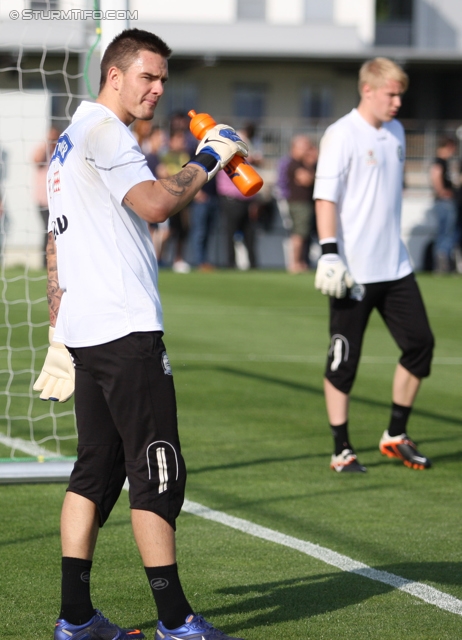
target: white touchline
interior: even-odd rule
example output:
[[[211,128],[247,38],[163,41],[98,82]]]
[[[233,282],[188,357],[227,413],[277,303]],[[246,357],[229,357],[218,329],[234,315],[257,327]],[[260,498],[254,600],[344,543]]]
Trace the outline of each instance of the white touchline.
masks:
[[[183,511],[213,521],[240,531],[249,535],[291,548],[342,570],[362,576],[386,584],[416,597],[441,609],[457,614],[462,616],[462,601],[454,597],[425,584],[406,579],[391,573],[374,569],[360,562],[326,548],[270,529],[207,507],[186,499],[183,506]]]
[[[221,524],[258,538],[296,550],[337,568],[341,570],[356,574],[386,584],[416,597],[439,608],[462,616],[462,601],[425,584],[406,579],[391,573],[374,569],[364,564],[329,549],[270,529],[207,507],[195,502],[185,499],[183,506],[183,511]],[[29,453],[26,440],[8,438],[0,434],[0,441],[10,446],[14,443],[15,448]],[[50,457],[50,453],[39,446],[40,453],[44,452],[46,457]],[[128,490],[129,486],[127,479],[123,488]],[[33,455],[38,454],[35,449]]]

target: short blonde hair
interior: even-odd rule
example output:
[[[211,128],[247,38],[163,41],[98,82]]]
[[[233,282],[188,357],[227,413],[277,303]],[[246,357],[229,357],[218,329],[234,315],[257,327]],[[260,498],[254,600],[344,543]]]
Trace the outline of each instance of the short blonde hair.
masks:
[[[401,67],[391,60],[383,57],[379,57],[366,61],[361,67],[359,73],[359,80],[358,85],[359,93],[362,94],[362,89],[366,83],[374,89],[378,88],[384,84],[389,80],[395,80],[401,84],[403,93],[407,90],[409,82],[408,76]]]

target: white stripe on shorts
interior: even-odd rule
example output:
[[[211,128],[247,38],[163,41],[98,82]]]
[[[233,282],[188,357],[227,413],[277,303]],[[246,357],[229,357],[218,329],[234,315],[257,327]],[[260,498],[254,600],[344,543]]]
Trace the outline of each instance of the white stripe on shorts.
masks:
[[[168,474],[166,458],[165,451],[165,447],[160,447],[156,449],[157,459],[159,471],[159,493],[162,493],[167,490]]]

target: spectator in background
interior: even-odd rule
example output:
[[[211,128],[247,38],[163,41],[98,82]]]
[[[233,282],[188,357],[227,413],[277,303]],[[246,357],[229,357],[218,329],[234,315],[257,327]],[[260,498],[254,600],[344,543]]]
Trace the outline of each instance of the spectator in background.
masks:
[[[157,169],[161,161],[162,154],[165,153],[167,145],[167,138],[165,133],[158,125],[154,125],[151,130],[148,140],[149,146],[149,151],[145,157],[149,168],[155,177],[158,178]],[[162,248],[169,233],[169,220],[161,223],[149,223],[148,225],[157,258],[159,261]]]
[[[226,241],[226,264],[228,268],[256,268],[256,253],[255,249],[256,237],[256,231],[258,220],[258,203],[255,197],[250,198],[243,195],[229,178],[224,171],[219,171],[216,177],[221,212],[223,217]],[[254,138],[255,130],[254,125],[248,125],[242,130],[238,131],[239,136],[249,145],[248,163],[258,166],[262,164],[263,157],[260,151],[253,147],[248,137],[249,133]],[[242,248],[247,254],[241,261],[236,259],[237,253]]]
[[[299,135],[294,137],[291,144],[290,159],[286,169],[287,175],[287,197],[289,213],[292,223],[290,242],[290,253],[288,271],[294,274],[302,273],[308,269],[308,265],[304,257],[305,249],[313,222],[314,213],[313,190],[317,158],[317,151],[307,135]]]
[[[292,227],[292,221],[290,217],[288,203],[289,189],[287,168],[291,161],[292,160],[289,153],[280,158],[277,166],[276,175],[276,181],[274,189],[274,193],[277,204],[277,208],[281,218],[284,229],[290,234]],[[284,258],[286,269],[289,269],[291,249],[289,238],[284,238],[283,243]]]
[[[167,240],[171,240],[175,241],[174,255],[172,270],[177,273],[189,273],[191,269],[189,264],[184,260],[184,252],[188,235],[189,223],[189,209],[185,208],[169,218],[169,231],[163,241],[164,243],[160,250],[159,260],[162,258],[162,251]],[[190,160],[190,156],[186,148],[186,140],[184,131],[180,129],[176,129],[171,132],[168,144],[168,151],[161,156],[161,161],[157,167],[157,173],[160,178],[166,178],[175,175],[180,172],[185,164]]]
[[[240,134],[247,142],[249,149],[249,154],[246,160],[255,167],[262,167],[264,160],[262,149],[261,141],[257,134],[257,127],[255,123],[249,122],[240,130]]]
[[[258,217],[258,205],[254,198],[244,197],[224,171],[219,171],[216,177],[221,213],[223,218],[226,242],[226,267],[235,269],[238,265],[236,258],[236,248],[242,246],[238,243],[242,242],[247,252],[249,268],[256,268],[256,254],[255,250],[256,232]]]
[[[456,193],[457,222],[456,227],[456,245],[454,251],[454,259],[456,272],[462,274],[462,167],[459,160],[459,178]]]
[[[430,172],[431,183],[434,194],[434,210],[437,220],[437,232],[434,250],[434,271],[438,273],[447,273],[451,271],[451,263],[456,242],[457,211],[455,197],[455,189],[451,177],[449,160],[456,154],[456,141],[450,137],[444,137],[439,141],[436,153]]]
[[[35,150],[32,157],[35,167],[34,187],[33,196],[43,224],[44,232],[42,246],[42,264],[46,269],[46,248],[48,237],[48,222],[49,214],[47,192],[47,174],[49,163],[61,131],[52,125],[48,131],[46,138]]]
[[[145,154],[148,166],[154,175],[157,178],[157,168],[161,161],[161,156],[166,152],[168,145],[166,134],[159,125],[154,125],[151,129],[147,142],[147,150]]]
[[[190,230],[194,264],[201,271],[205,272],[212,271],[214,268],[209,257],[209,243],[212,232],[216,224],[219,210],[216,178],[214,178],[208,182],[204,186],[196,195],[190,206],[191,220],[191,228]]]
[[[277,166],[276,191],[277,198],[287,200],[289,196],[289,192],[288,175],[287,170],[291,160],[290,154],[286,154],[280,158]]]
[[[191,132],[189,127],[190,123],[190,119],[188,115],[182,112],[175,112],[170,118],[169,126],[171,132],[178,131],[182,131],[184,135],[185,148],[191,158],[195,153],[197,145],[197,140]]]
[[[136,120],[132,127],[132,132],[136,139],[142,151],[145,156],[149,153],[150,149],[150,136],[152,128],[152,120]]]

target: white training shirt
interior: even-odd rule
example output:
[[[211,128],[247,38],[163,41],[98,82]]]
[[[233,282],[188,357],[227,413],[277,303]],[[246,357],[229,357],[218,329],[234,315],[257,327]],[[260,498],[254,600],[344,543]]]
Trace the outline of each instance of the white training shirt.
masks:
[[[64,292],[60,306],[54,340],[72,347],[93,346],[111,341],[136,331],[162,330],[162,312],[157,283],[158,274],[156,257],[147,224],[121,201],[132,187],[141,182],[155,179],[133,135],[114,113],[103,105],[84,101],[76,111],[71,123],[59,139],[48,170],[49,231],[53,231],[57,245],[58,279],[60,287]]]
[[[412,270],[407,251],[400,237],[404,161],[405,155],[405,138],[402,125],[395,120],[385,123],[378,129],[369,124],[355,108],[351,112],[329,127],[322,138],[314,188],[314,198],[334,202],[337,206],[337,238],[339,253],[346,264],[355,281],[362,284],[397,280],[409,274]]]

